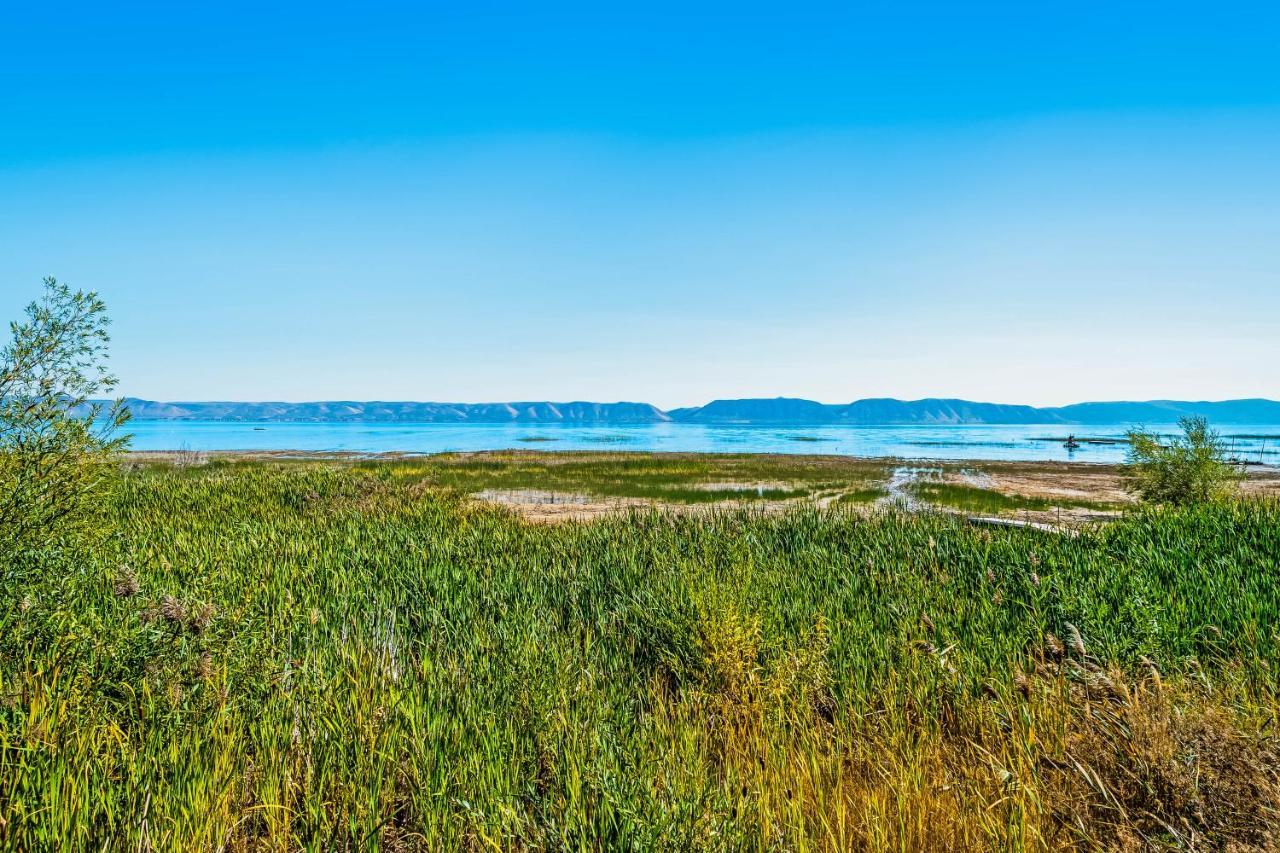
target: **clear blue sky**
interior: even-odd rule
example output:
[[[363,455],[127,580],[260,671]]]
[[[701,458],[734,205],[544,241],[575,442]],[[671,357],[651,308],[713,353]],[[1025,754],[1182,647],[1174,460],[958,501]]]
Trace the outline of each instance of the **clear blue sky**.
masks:
[[[216,3],[11,4],[0,27],[0,310],[14,317],[48,273],[103,293],[115,317],[114,365],[126,394],[162,399],[639,399],[670,407],[725,396],[803,396],[836,403],[866,396],[956,396],[1008,402],[1057,403],[1086,399],[1280,396],[1280,7],[1265,3],[914,3],[778,4]]]

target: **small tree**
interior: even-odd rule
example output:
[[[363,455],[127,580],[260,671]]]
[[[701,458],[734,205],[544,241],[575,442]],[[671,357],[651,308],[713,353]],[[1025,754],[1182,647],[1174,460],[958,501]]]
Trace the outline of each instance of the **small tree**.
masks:
[[[1209,428],[1207,420],[1202,417],[1184,417],[1178,422],[1183,433],[1164,445],[1158,435],[1141,429],[1128,431],[1129,445],[1127,471],[1128,489],[1146,501],[1181,505],[1209,502],[1228,496],[1236,486],[1240,475],[1227,458],[1225,449],[1218,434]]]
[[[12,339],[0,352],[0,566],[21,554],[65,550],[99,530],[95,499],[112,468],[112,457],[128,440],[117,432],[130,416],[120,400],[108,406],[94,399],[112,390],[116,381],[105,369],[108,341],[106,307],[96,293],[70,290],[66,285],[46,277],[43,297],[27,306],[25,320],[10,323]]]

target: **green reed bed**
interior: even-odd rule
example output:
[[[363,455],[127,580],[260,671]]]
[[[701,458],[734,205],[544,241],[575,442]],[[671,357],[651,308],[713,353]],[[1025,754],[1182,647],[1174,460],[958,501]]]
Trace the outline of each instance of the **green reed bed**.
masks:
[[[389,470],[396,476],[473,493],[488,490],[536,490],[578,493],[602,497],[637,498],[672,503],[707,503],[727,501],[785,500],[875,488],[889,477],[885,462],[825,457],[766,456],[746,454],[660,454],[572,452],[551,454],[519,451],[475,454],[446,454],[394,463]],[[366,467],[378,468],[388,463],[371,461]]]
[[[1140,514],[1081,537],[970,528],[954,517],[797,509],[772,515],[741,511],[677,515],[648,511],[586,524],[530,526],[503,510],[470,502],[471,469],[425,477],[420,464],[234,465],[132,471],[114,499],[118,530],[108,555],[53,578],[15,565],[0,618],[0,840],[9,849],[670,849],[1037,848],[1144,843],[1256,843],[1274,829],[1274,784],[1280,504],[1255,502]]]

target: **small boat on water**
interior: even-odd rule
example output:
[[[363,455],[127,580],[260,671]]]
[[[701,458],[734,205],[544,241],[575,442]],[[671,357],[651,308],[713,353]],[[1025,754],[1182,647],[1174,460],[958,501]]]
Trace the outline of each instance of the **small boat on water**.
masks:
[[[1075,439],[1074,435],[1069,435],[1063,445],[1065,449],[1072,450],[1078,449],[1082,445]]]

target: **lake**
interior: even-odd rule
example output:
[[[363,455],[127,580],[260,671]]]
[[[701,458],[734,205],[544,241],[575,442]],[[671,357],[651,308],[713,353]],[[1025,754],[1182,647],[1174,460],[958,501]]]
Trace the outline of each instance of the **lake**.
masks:
[[[677,423],[627,425],[495,424],[319,423],[195,421],[135,421],[128,424],[134,450],[275,450],[377,452],[398,451],[424,453],[509,449],[570,450],[603,450],[821,454],[930,459],[949,459],[1104,462],[1122,462],[1126,447],[1121,444],[1085,444],[1073,451],[1064,448],[1061,438],[1072,432],[1079,438],[1121,439],[1130,424],[1094,426],[1034,425],[742,426]],[[1280,426],[1214,424],[1236,456],[1280,465]],[[1158,432],[1172,433],[1176,425],[1147,425]]]

